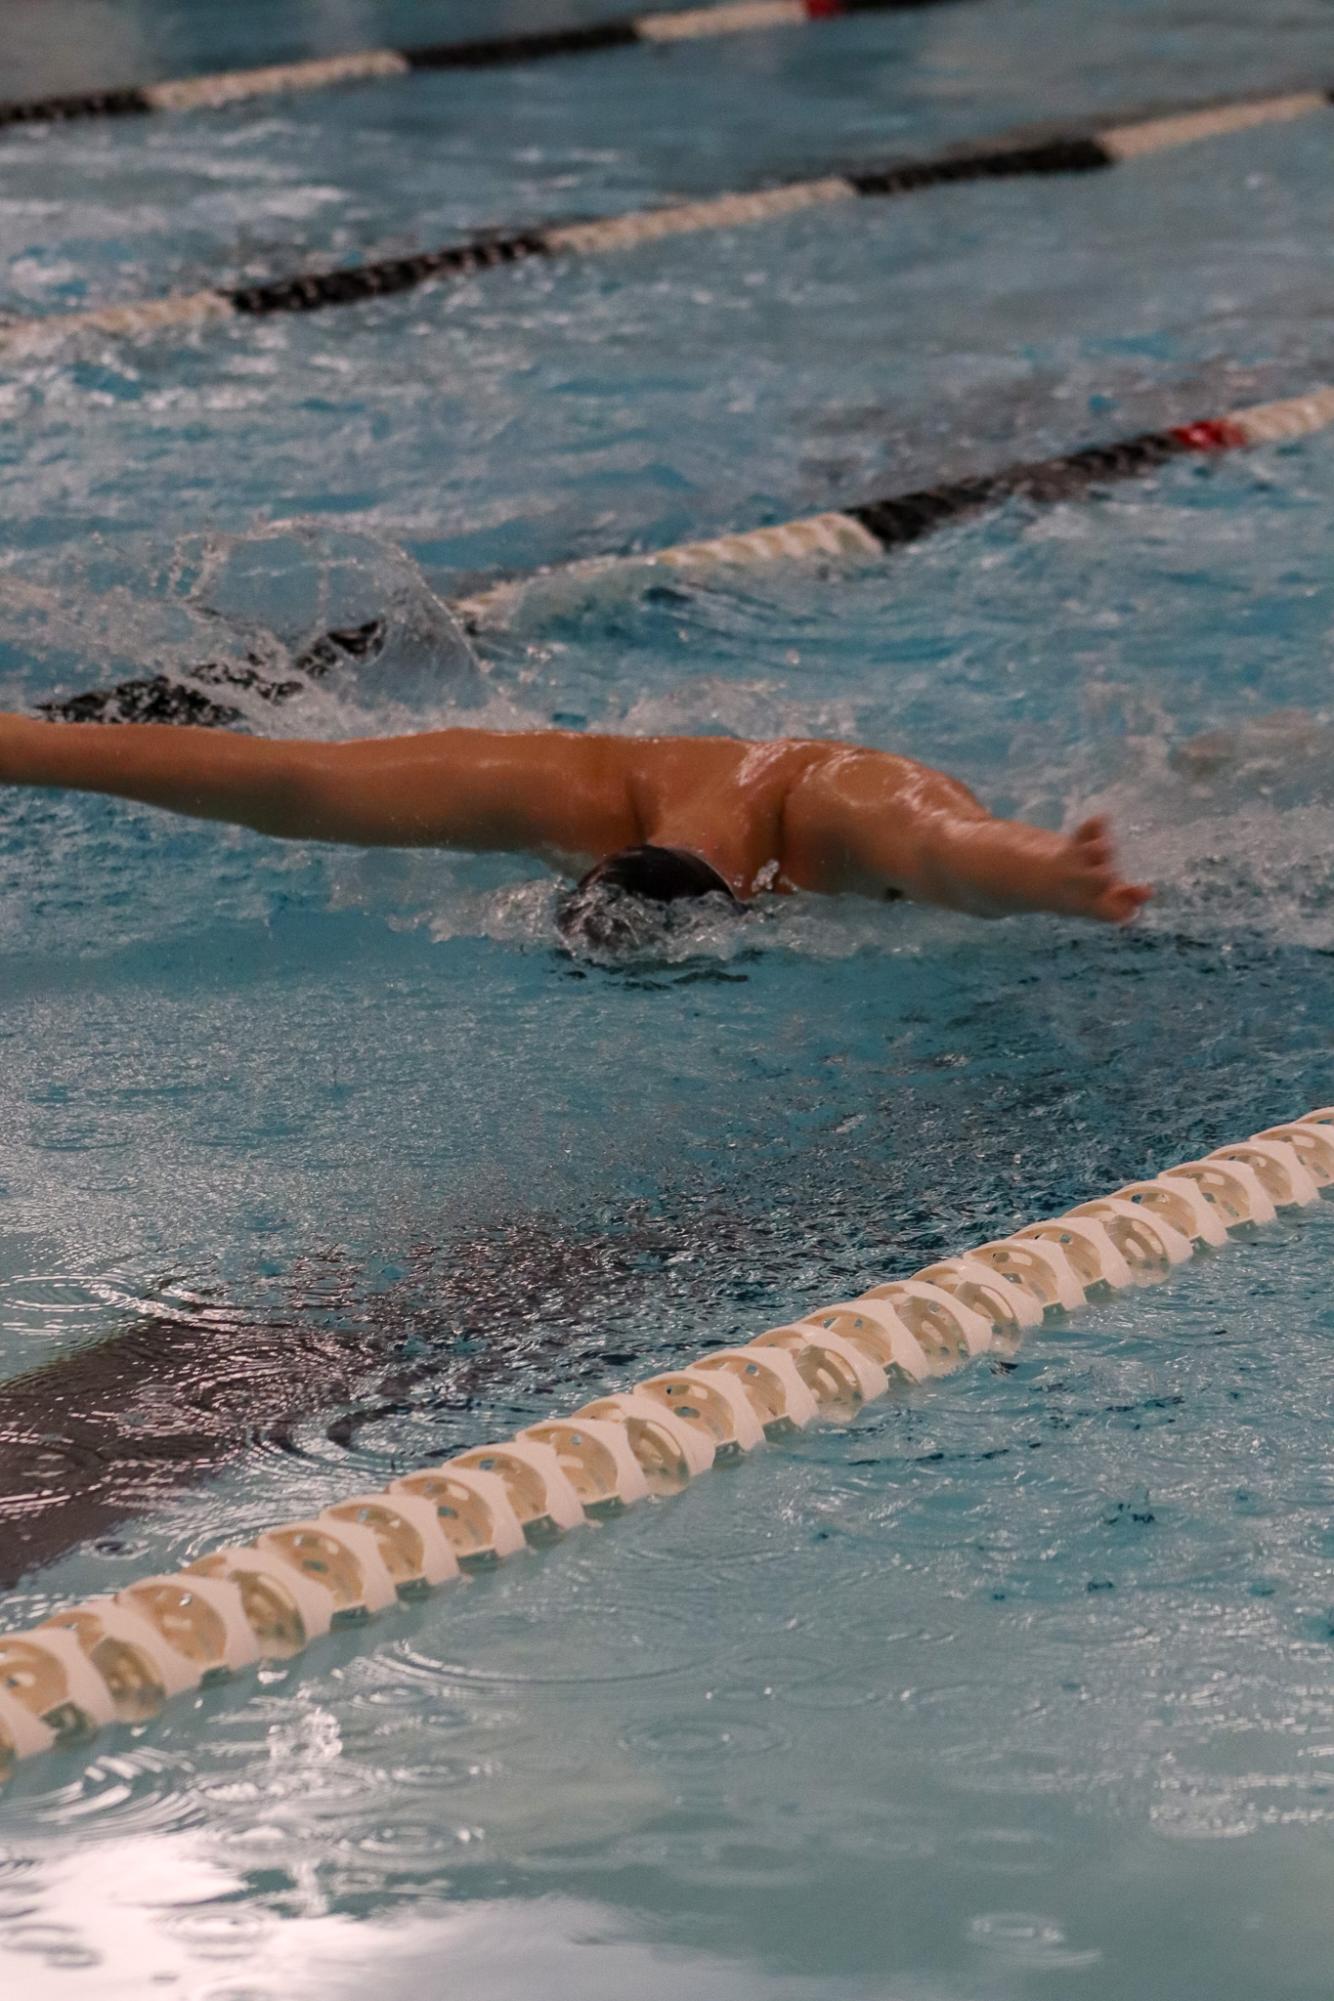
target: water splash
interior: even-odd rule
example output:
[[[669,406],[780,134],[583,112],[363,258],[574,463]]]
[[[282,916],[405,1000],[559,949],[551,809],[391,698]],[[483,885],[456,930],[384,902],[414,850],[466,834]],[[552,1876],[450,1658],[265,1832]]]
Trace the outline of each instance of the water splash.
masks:
[[[95,550],[72,582],[54,590],[11,571],[0,573],[0,678],[8,669],[19,678],[15,700],[59,699],[155,676],[217,702],[263,733],[354,735],[373,708],[379,730],[419,727],[422,708],[442,702],[472,710],[487,696],[484,669],[459,623],[410,557],[389,539],[294,519],[244,534],[185,535],[158,559],[117,548],[113,573],[105,578]],[[359,644],[330,644],[330,634],[360,635]]]
[[[1272,713],[1200,734],[1184,735],[1164,723],[1149,734],[1128,738],[1121,773],[1094,793],[1090,807],[1108,813],[1121,836],[1128,870],[1154,880],[1158,895],[1145,920],[1149,927],[1220,940],[1239,933],[1315,951],[1334,948],[1334,732],[1324,718],[1300,710]]]

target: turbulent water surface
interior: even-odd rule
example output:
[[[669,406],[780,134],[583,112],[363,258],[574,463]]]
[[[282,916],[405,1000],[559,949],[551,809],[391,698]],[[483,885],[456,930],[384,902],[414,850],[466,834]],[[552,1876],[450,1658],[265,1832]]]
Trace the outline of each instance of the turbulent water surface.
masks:
[[[553,881],[525,863],[286,847],[93,799],[0,799],[0,1374],[53,1364],[41,1407],[0,1385],[6,1625],[236,1538],[1332,1097],[1330,438],[1171,468],[1077,505],[985,517],[864,570],[526,589],[501,627],[468,637],[448,603],[476,580],[758,523],[1310,388],[1328,369],[1330,136],[1318,117],[1084,177],[958,188],[435,288],[353,309],[0,360],[0,706],[255,662],[299,691],[282,706],[235,696],[251,727],[337,737],[462,721],[863,738],[949,765],[996,805],[1053,823],[1102,807],[1158,896],[1131,935],[791,899],[613,968],[574,964],[553,947]],[[1045,1331],[1022,1354],[822,1430],[246,1685],[25,1770],[0,1804],[0,1968],[36,1996],[530,1995],[786,2000],[1328,2001],[1334,1734],[1327,1211],[1319,1209]],[[445,241],[465,228],[616,209],[1107,111],[1328,80],[1326,8],[1116,4],[1075,25],[1049,0],[960,5],[486,75],[421,77],[195,115],[0,134],[0,313],[23,317]],[[595,6],[109,4],[0,0],[6,96],[597,15]],[[373,644],[323,661],[319,635],[374,627]]]

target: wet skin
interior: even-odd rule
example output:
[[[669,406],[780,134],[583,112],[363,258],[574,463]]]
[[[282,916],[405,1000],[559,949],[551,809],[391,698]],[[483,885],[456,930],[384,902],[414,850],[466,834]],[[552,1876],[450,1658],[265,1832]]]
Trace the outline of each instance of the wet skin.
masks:
[[[743,897],[768,889],[906,896],[985,916],[1040,910],[1116,923],[1132,919],[1152,892],[1119,876],[1106,822],[1090,818],[1068,835],[993,817],[959,781],[908,758],[873,748],[824,741],[620,736],[551,731],[501,732],[463,729],[339,743],[255,738],[190,727],[53,723],[0,714],[0,783],[107,793],[285,838],[532,854],[556,868],[578,870],[617,849],[645,842],[690,848],[710,861]]]

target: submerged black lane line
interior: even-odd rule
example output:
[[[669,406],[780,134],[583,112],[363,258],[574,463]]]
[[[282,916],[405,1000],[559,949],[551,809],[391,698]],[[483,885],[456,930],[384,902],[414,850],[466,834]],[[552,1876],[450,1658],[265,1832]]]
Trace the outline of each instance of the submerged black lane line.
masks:
[[[336,1338],[296,1324],[256,1328],[154,1318],[0,1386],[0,1588],[12,1588],[28,1574],[219,1470],[249,1445],[364,1387],[369,1363]]]
[[[148,1320],[0,1385],[0,1588],[8,1589],[70,1550],[199,1485],[258,1447],[290,1448],[294,1427],[324,1417],[330,1442],[351,1449],[363,1428],[409,1412],[446,1415],[489,1403],[518,1378],[549,1373],[567,1387],[592,1377],[591,1396],[608,1368],[638,1360],[635,1347],[611,1331],[669,1295],[696,1312],[715,1302],[730,1260],[753,1250],[753,1231],[744,1212],[730,1219],[641,1217],[615,1233],[568,1230],[540,1215],[514,1219],[418,1254],[402,1289],[361,1297],[351,1274],[337,1324],[315,1324],[296,1297],[291,1318],[260,1324],[211,1313]]]

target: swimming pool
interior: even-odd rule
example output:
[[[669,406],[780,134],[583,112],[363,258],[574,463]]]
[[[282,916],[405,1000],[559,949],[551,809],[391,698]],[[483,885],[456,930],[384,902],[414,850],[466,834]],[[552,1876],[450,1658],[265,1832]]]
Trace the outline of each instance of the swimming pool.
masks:
[[[870,569],[633,589],[555,611],[536,591],[473,646],[443,608],[472,579],[717,532],[1301,390],[1328,375],[1328,137],[1318,121],[1221,140],[1105,177],[974,187],[668,243],[611,262],[511,271],[309,320],[230,326],[0,368],[7,533],[0,582],[0,704],[267,646],[383,615],[387,646],[263,723],[335,735],[459,718],[862,735],[949,764],[997,804],[1047,817],[1106,802],[1160,899],[1133,936],[796,902],[656,967],[577,969],[550,949],[551,885],[513,864],[282,849],[91,800],[7,799],[0,810],[0,1374],[102,1356],[93,1424],[44,1461],[49,1505],[8,1508],[6,1627],[334,1499],[1330,1097],[1329,440],[1169,470],[1098,500],[977,520]],[[451,1980],[466,1995],[1019,1996],[1327,1996],[1333,1571],[1327,1434],[1329,1222],[1322,1208],[1045,1333],[1018,1356],[835,1425],[232,1691],[23,1771],[0,1804],[0,1964],[39,1994],[364,1994]],[[426,78],[135,126],[3,137],[4,310],[24,315],[427,243],[485,224],[607,211],[989,134],[1014,124],[1322,79],[1322,9],[1109,9],[1075,47],[1050,5],[979,4],[470,79]],[[57,2],[20,81],[36,91],[475,29],[481,9],[139,7],[137,48],[101,50],[108,10]],[[1207,783],[1177,768],[1183,741],[1223,728],[1235,751]]]

